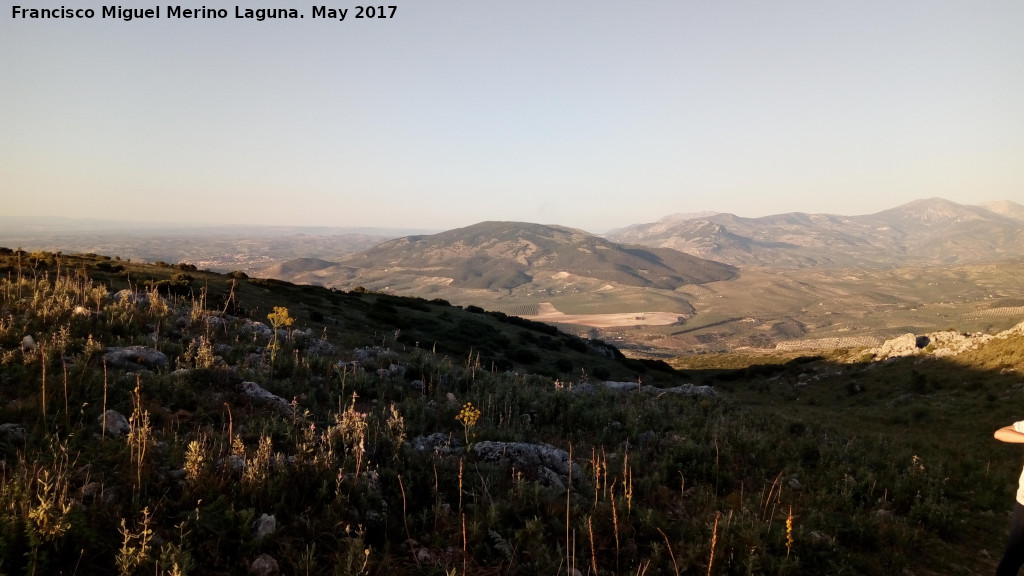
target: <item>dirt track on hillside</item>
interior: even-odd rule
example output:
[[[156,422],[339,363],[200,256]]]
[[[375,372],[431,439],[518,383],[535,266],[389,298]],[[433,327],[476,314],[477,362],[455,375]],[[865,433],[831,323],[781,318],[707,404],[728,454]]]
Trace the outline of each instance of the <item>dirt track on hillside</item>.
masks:
[[[540,303],[537,315],[523,317],[532,321],[564,323],[589,326],[597,328],[608,328],[634,326],[669,325],[679,322],[682,317],[680,313],[662,312],[639,312],[600,314],[565,314],[559,311],[550,303]]]

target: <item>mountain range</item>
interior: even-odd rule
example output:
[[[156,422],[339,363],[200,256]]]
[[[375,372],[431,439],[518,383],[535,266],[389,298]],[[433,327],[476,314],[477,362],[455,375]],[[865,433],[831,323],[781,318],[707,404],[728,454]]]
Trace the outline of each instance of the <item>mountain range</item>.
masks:
[[[995,202],[980,206],[961,205],[938,197],[913,202],[874,214],[858,216],[794,213],[748,218],[723,213],[684,219],[671,218],[652,223],[638,224],[608,233],[609,240],[662,248],[671,248],[696,256],[741,267],[886,267],[922,264],[932,265],[972,263],[1024,255],[1024,206],[1007,201]]]

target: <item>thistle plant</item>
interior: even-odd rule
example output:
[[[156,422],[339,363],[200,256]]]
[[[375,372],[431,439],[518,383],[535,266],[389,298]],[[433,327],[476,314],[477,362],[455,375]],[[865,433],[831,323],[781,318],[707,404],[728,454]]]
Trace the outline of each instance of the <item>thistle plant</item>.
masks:
[[[472,444],[470,440],[470,431],[477,423],[481,415],[481,411],[473,406],[471,402],[467,402],[459,413],[455,418],[463,425],[467,452],[468,452]]]

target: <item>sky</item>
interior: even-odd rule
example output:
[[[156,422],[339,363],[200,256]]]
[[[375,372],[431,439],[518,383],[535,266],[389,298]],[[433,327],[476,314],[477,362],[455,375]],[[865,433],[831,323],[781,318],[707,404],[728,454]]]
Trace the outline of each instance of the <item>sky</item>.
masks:
[[[313,18],[313,4],[258,0],[237,5],[245,8],[295,8],[303,19],[236,19],[235,4],[214,1],[181,7],[226,8],[227,19],[170,19],[167,4],[131,3],[128,7],[160,7],[161,19],[103,19],[101,0],[64,0],[64,8],[95,10],[93,19],[15,19],[13,6],[61,8],[61,3],[3,0],[0,16],[0,214],[173,222],[448,229],[493,219],[565,225],[596,232],[682,213],[711,210],[751,217],[794,211],[852,215],[878,212],[920,198],[939,197],[965,204],[1004,199],[1024,204],[1024,2],[915,0],[905,2],[735,1],[396,0],[393,18],[356,19],[356,4],[329,5],[349,11],[344,21]]]

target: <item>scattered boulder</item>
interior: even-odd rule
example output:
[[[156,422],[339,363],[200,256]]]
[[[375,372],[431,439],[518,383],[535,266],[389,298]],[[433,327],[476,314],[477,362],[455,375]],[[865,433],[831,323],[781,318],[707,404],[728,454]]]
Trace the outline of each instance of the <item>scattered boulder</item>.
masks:
[[[220,317],[211,315],[205,318],[205,322],[208,326],[216,328],[225,328],[227,324],[226,320]]]
[[[113,301],[119,303],[126,303],[138,305],[148,304],[148,299],[146,295],[138,293],[128,289],[122,289],[114,294],[112,298]]]
[[[256,522],[254,528],[255,530],[256,540],[262,540],[268,536],[272,535],[276,530],[276,517],[273,515],[269,515],[264,512]]]
[[[164,353],[152,348],[137,345],[135,346],[107,348],[103,356],[104,362],[109,366],[115,368],[124,368],[130,371],[137,371],[143,368],[156,369],[166,367],[169,363],[168,357]]]
[[[581,470],[579,466],[569,460],[569,454],[565,451],[547,444],[532,444],[520,442],[505,442],[483,441],[473,445],[472,450],[477,457],[486,462],[509,462],[518,469],[531,472],[537,475],[541,480],[550,479],[550,475],[541,468],[545,468],[556,474],[563,488],[568,481],[570,466],[574,481],[581,479]]]
[[[362,363],[382,358],[390,358],[396,356],[395,352],[389,349],[378,346],[368,347],[362,348],[356,348],[352,351],[356,361]]]
[[[275,408],[285,411],[290,410],[290,402],[283,398],[273,394],[260,386],[257,383],[249,381],[250,382],[242,382],[243,393],[251,399],[268,404]]]
[[[280,576],[281,572],[278,563],[273,557],[268,554],[262,554],[253,561],[249,568],[249,574],[253,576]]]
[[[273,335],[273,330],[262,322],[254,321],[247,319],[243,324],[240,329],[244,333],[254,334],[258,336],[268,338]]]
[[[91,501],[102,492],[103,486],[100,482],[92,481],[83,485],[78,492],[80,498],[84,501]]]
[[[448,434],[438,432],[425,436],[418,436],[411,441],[412,448],[418,452],[429,452],[440,455],[447,455],[456,452],[460,452],[464,449],[458,439]]]
[[[314,355],[325,356],[329,356],[336,353],[336,347],[323,338],[319,339],[314,339],[310,341],[307,347],[307,352]]]
[[[404,378],[406,370],[403,366],[393,363],[389,365],[388,370],[391,375],[398,378]]]
[[[343,362],[345,361],[339,361],[337,365],[340,371],[344,373],[348,373],[349,372],[353,373],[360,369],[359,362],[357,361]]]
[[[5,439],[7,442],[17,444],[23,444],[28,438],[28,434],[25,429],[18,424],[12,423],[7,423],[3,424],[0,424],[0,438]]]
[[[128,420],[123,414],[111,409],[102,414],[98,418],[98,422],[100,423],[101,429],[106,435],[117,436],[130,433],[131,428]]]
[[[23,352],[30,352],[36,349],[37,345],[31,335],[27,335],[22,338],[21,348]]]

